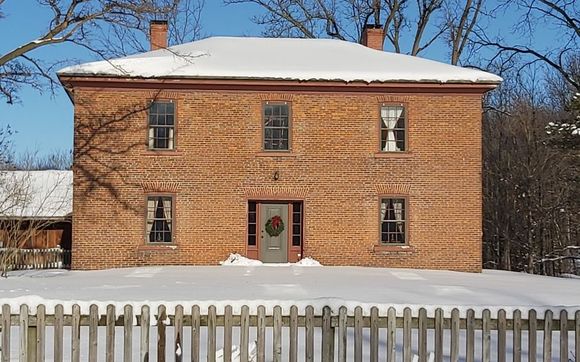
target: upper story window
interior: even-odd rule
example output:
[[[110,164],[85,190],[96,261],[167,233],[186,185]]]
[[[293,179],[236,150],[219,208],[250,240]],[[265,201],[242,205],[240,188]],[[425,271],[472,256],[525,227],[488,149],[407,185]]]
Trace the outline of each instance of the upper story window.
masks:
[[[382,198],[381,201],[380,215],[381,219],[381,244],[403,244],[407,243],[406,234],[406,199],[402,198]]]
[[[397,152],[406,151],[406,118],[404,105],[386,105],[381,107],[381,152]]]
[[[146,241],[153,243],[172,243],[173,219],[173,198],[170,196],[149,196],[147,199]]]
[[[265,103],[263,109],[263,141],[264,143],[263,148],[267,151],[289,151],[290,113],[290,106],[286,103]]]
[[[171,101],[155,101],[151,103],[149,110],[148,123],[148,148],[154,150],[174,150],[175,118],[175,104]]]

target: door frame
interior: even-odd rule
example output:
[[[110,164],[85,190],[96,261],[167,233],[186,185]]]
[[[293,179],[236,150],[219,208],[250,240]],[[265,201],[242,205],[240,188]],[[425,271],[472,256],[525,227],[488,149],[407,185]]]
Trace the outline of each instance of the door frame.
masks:
[[[246,256],[252,259],[261,260],[260,250],[261,244],[261,228],[260,219],[261,221],[260,208],[260,204],[288,204],[288,220],[286,220],[287,236],[287,261],[291,263],[299,261],[302,257],[303,250],[306,237],[304,224],[305,218],[305,203],[303,199],[295,199],[259,198],[249,198],[245,200],[246,208],[246,233],[245,242]],[[302,218],[301,223],[301,228],[302,238],[300,246],[292,246],[293,232],[293,227],[292,223],[293,213],[293,203],[300,202],[302,205],[302,210],[301,214]],[[256,202],[256,245],[252,246],[248,245],[248,237],[249,233],[248,222],[248,207],[250,202]]]

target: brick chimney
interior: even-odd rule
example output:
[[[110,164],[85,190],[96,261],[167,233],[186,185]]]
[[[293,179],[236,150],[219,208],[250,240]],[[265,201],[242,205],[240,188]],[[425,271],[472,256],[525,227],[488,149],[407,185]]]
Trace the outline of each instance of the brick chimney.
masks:
[[[167,21],[163,20],[152,20],[150,23],[150,46],[151,50],[163,49],[168,47],[167,32],[168,34],[168,25]]]
[[[363,30],[362,39],[362,44],[368,47],[376,50],[383,51],[383,27],[380,25],[367,24]]]

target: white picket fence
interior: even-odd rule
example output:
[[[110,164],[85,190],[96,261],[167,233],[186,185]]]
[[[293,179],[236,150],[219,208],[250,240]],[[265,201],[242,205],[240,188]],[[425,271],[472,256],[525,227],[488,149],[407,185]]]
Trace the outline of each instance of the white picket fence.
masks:
[[[226,306],[218,316],[216,306],[210,306],[204,315],[196,304],[187,310],[178,305],[170,316],[163,304],[154,311],[147,305],[135,311],[130,304],[118,311],[112,304],[103,311],[93,304],[85,316],[78,305],[73,305],[69,314],[65,314],[62,304],[54,307],[54,314],[47,315],[44,304],[32,309],[22,304],[17,314],[8,305],[3,305],[1,317],[1,361],[95,361],[186,361],[290,361],[387,362],[466,361],[522,361],[522,356],[528,361],[580,361],[580,310],[569,316],[566,310],[555,312],[549,310],[539,317],[533,309],[524,315],[518,310],[508,317],[502,308],[495,317],[486,309],[478,319],[470,308],[463,316],[456,308],[447,316],[442,309],[436,309],[434,315],[428,317],[426,309],[419,309],[416,315],[407,307],[399,315],[393,307],[383,311],[373,306],[369,315],[364,315],[361,306],[349,311],[345,306],[335,312],[326,306],[318,315],[311,305],[301,312],[294,306],[285,314],[279,305],[267,313],[264,306],[258,307],[252,315],[248,306],[242,306],[236,315],[232,306]]]

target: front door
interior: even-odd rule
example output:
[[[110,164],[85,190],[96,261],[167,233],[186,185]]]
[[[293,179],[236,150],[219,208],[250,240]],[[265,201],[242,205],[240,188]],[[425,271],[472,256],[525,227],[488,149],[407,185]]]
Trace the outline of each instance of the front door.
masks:
[[[288,229],[291,225],[288,225],[288,204],[272,204],[264,203],[260,205],[260,229],[261,233],[260,252],[260,260],[267,263],[284,263],[288,261],[288,256],[287,252],[288,244]]]

